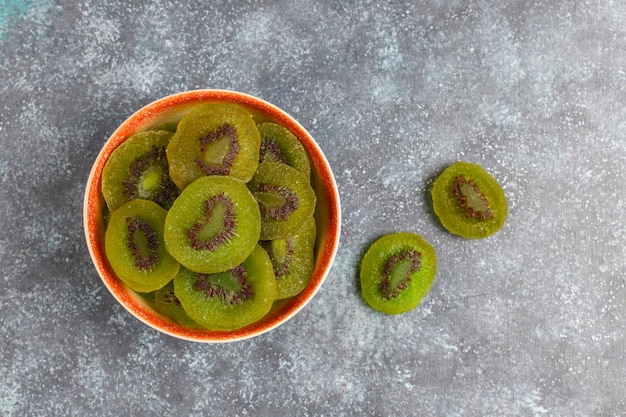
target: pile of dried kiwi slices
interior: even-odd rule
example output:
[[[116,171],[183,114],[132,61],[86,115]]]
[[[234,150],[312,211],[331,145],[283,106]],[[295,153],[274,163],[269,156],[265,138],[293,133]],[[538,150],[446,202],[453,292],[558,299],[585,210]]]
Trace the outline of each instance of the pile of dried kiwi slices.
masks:
[[[103,171],[102,190],[109,212],[105,240],[106,256],[117,276],[128,286],[151,300],[156,310],[183,326],[219,330],[234,330],[255,322],[267,314],[275,301],[296,296],[307,286],[313,271],[316,228],[314,217],[316,196],[311,184],[311,169],[307,153],[298,139],[284,126],[270,122],[257,123],[245,108],[232,104],[204,104],[198,106],[180,120],[174,131],[154,130],[139,133],[129,138],[112,153]]]

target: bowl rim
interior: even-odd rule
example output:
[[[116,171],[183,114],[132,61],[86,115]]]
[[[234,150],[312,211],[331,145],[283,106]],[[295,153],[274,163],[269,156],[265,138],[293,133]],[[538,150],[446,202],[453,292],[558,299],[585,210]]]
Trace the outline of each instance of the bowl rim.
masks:
[[[250,94],[225,89],[198,89],[179,92],[158,99],[140,108],[120,124],[104,143],[91,168],[86,184],[83,205],[83,227],[90,257],[101,280],[116,300],[132,315],[148,326],[158,331],[183,340],[205,343],[226,343],[249,339],[268,332],[285,323],[303,309],[313,298],[327,278],[338,251],[341,229],[341,207],[338,186],[328,160],[313,137],[294,117],[271,103]],[[328,212],[328,228],[322,237],[318,234],[314,272],[308,286],[298,295],[287,300],[281,300],[268,316],[250,325],[234,331],[222,331],[191,329],[177,324],[153,311],[144,298],[130,289],[114,275],[104,253],[103,238],[104,227],[101,214],[104,204],[100,189],[102,170],[113,150],[134,133],[148,129],[152,122],[165,111],[212,101],[225,101],[237,103],[254,110],[284,125],[296,135],[306,148],[312,163],[312,170],[316,175],[316,187],[324,191],[324,195],[318,197],[318,201],[325,201]]]

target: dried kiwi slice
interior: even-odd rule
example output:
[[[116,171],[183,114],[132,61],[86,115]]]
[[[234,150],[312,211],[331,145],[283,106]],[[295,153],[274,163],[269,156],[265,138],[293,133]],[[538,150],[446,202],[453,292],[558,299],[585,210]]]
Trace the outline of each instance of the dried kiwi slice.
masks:
[[[235,267],[245,260],[258,242],[261,228],[261,218],[258,204],[244,183],[231,177],[223,176],[205,176],[194,181],[182,192],[169,211],[165,221],[165,242],[167,249],[182,265],[195,272],[206,273],[222,272]]]
[[[163,287],[177,274],[180,264],[166,250],[163,237],[163,228],[167,212],[156,203],[146,200],[135,199],[123,205],[112,213],[105,234],[105,253],[116,275],[132,289],[139,292],[151,292]]]
[[[284,239],[278,239],[270,241],[261,241],[260,244],[268,253],[272,261],[274,272],[277,282],[277,299],[283,299],[295,296],[301,292],[307,285],[311,277],[314,266],[314,250],[316,234],[316,224],[314,218],[310,217],[303,225],[295,236]]]
[[[114,150],[108,160],[102,172],[102,194],[111,212],[128,201],[135,199],[141,199],[154,201],[167,210],[179,194],[179,190],[169,177],[169,169],[166,154],[166,149],[173,133],[163,130],[152,130],[138,133],[130,137]]]
[[[268,313],[275,299],[276,291],[276,281],[273,275],[272,264],[268,254],[257,244],[249,257],[241,264],[230,270],[215,274],[207,274],[195,273],[182,267],[174,282],[175,295],[180,301],[188,316],[206,328],[220,330],[235,330],[258,320]]]
[[[278,162],[286,164],[300,171],[306,178],[310,178],[311,172],[310,163],[307,153],[302,144],[288,129],[281,125],[270,122],[266,122],[258,125],[257,126],[261,139],[260,155],[259,162]]]
[[[181,119],[167,149],[167,157],[169,162],[171,178],[179,188],[183,189],[196,178],[207,175],[232,176],[246,182],[250,179],[256,170],[259,158],[260,142],[259,132],[253,119],[245,110],[238,106],[230,104],[206,104],[196,108]]]
[[[154,297],[154,306],[156,311],[165,316],[171,319],[180,325],[192,328],[198,328],[202,327],[188,316],[174,292],[174,285],[172,280],[167,285],[153,293]]]
[[[294,168],[284,164],[275,162],[263,162],[258,165],[257,171],[251,180],[247,185],[258,202],[261,212],[261,240],[283,239],[295,235],[307,219],[313,215],[316,202],[316,196],[306,177]]]
[[[465,162],[457,162],[448,167],[435,181],[432,190],[432,194],[434,210],[445,228],[452,233],[466,238],[477,239],[488,237],[502,228],[508,215],[508,204],[503,190],[496,180],[479,165]]]
[[[362,294],[366,302],[373,308],[378,311],[389,314],[400,314],[414,309],[422,300],[429,291],[435,278],[437,265],[436,254],[432,246],[420,236],[412,233],[403,232],[385,235],[372,244],[362,259],[360,271],[360,278]]]

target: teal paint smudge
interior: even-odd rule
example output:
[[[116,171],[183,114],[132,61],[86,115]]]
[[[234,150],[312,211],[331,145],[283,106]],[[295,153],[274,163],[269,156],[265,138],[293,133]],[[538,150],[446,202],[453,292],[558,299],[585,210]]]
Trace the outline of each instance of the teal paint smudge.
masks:
[[[14,0],[0,0],[0,35],[4,35],[4,34],[8,29],[9,25],[14,18],[19,15],[24,13],[28,10],[32,3],[32,1]]]

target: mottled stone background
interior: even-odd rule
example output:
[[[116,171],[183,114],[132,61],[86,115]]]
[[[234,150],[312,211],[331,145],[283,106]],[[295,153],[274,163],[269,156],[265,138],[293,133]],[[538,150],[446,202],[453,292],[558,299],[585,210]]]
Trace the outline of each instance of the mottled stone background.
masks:
[[[617,0],[281,1],[119,1],[3,0],[0,11],[0,416],[152,416],[157,415],[214,416],[626,416],[625,168],[626,164],[626,3]],[[331,163],[339,185],[343,209],[342,239],[336,262],[322,290],[302,312],[279,329],[255,339],[228,345],[201,345],[175,339],[147,328],[118,305],[102,284],[88,257],[82,227],[82,196],[90,167],[101,146],[118,124],[143,105],[168,94],[194,88],[234,89],[268,100],[295,116],[316,138]],[[384,233],[401,230],[418,232],[433,244],[439,256],[439,271],[432,291],[416,310],[400,316],[385,316],[370,309],[359,296],[358,263],[368,244]],[[501,232],[483,241],[467,241],[445,232],[432,212],[428,189],[442,168],[458,159],[480,163],[502,183],[510,204],[510,217]]]

